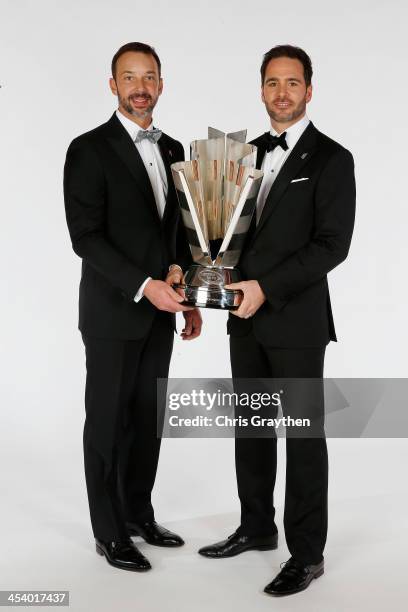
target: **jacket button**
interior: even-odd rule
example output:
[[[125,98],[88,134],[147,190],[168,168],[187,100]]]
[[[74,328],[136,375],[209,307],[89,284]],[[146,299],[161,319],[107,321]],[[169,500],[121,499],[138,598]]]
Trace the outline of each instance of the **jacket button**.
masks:
[[[251,249],[249,254],[253,256],[257,254],[257,251],[255,249]]]

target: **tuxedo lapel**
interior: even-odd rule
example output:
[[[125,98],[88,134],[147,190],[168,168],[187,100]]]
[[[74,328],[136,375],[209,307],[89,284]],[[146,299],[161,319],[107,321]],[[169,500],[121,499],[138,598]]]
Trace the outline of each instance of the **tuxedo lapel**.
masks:
[[[261,216],[255,231],[255,235],[259,232],[269,217],[287,189],[291,181],[299,172],[304,164],[306,164],[316,150],[316,135],[317,131],[313,124],[310,122],[282,167],[268,194]]]
[[[161,138],[159,139],[158,143],[164,166],[166,171],[167,181],[168,188],[167,193],[165,209],[163,214],[162,221],[164,223],[167,216],[170,208],[169,203],[174,200],[175,190],[171,170],[171,164],[175,162],[174,156],[174,152],[169,144],[168,140],[165,134],[162,134]]]
[[[266,147],[262,137],[261,137],[254,140],[249,143],[257,147],[256,158],[256,168],[261,169],[262,164],[266,151]],[[254,210],[250,224],[245,241],[245,245],[249,244],[252,240],[255,234],[256,226],[256,210]]]
[[[115,113],[107,123],[108,131],[106,137],[109,143],[129,170],[137,182],[140,189],[149,204],[156,219],[160,222],[160,218],[158,212],[154,194],[149,177],[142,159],[136,147],[131,138],[116,116]]]

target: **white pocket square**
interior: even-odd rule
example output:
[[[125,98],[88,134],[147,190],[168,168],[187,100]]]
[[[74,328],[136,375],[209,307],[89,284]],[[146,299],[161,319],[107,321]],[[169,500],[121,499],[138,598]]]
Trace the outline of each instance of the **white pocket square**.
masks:
[[[293,183],[303,181],[309,180],[309,177],[305,177],[301,178],[294,179],[290,182]]]

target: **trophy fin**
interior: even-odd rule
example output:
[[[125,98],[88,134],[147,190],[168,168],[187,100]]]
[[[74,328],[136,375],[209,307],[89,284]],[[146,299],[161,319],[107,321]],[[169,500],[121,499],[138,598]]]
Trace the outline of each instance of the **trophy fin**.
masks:
[[[229,133],[226,133],[222,131],[212,127],[208,127],[208,139],[221,138],[226,138],[237,142],[244,143],[246,142],[247,133],[247,129]]]
[[[249,229],[252,217],[256,207],[256,200],[262,182],[263,172],[253,168],[250,175],[247,178],[243,187],[229,223],[218,254],[214,264],[226,267],[233,267],[237,265],[245,239],[247,233]]]
[[[216,128],[208,127],[208,139],[221,138],[223,138],[224,139],[226,135],[224,132],[217,129]]]
[[[233,140],[237,142],[244,143],[246,142],[247,133],[247,129],[235,132],[226,134],[226,137],[231,140]]]
[[[223,256],[227,250],[232,238],[246,202],[252,186],[254,180],[254,176],[249,176],[242,190],[237,204],[229,224],[220,248],[218,255],[216,259],[216,264],[222,263],[219,259],[220,257],[221,261]]]
[[[196,263],[200,263],[206,265],[212,265],[212,260],[210,254],[210,248],[205,236],[186,177],[184,172],[183,161],[172,165],[172,172],[177,194],[179,201],[184,224],[186,228],[189,244],[193,259]]]

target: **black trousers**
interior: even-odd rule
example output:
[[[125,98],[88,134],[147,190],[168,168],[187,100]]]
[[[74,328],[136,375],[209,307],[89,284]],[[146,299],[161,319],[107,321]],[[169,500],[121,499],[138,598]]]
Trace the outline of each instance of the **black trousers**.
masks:
[[[305,564],[313,564],[321,561],[327,535],[327,511],[328,461],[326,441],[324,434],[319,437],[286,437],[286,480],[284,522],[286,541],[292,557]],[[276,533],[274,498],[273,499],[277,465],[277,438],[246,438],[238,437],[235,441],[235,452],[238,492],[241,504],[241,523],[239,531],[247,535],[266,535]],[[238,337],[230,336],[230,348],[233,378],[323,378],[325,347],[288,349],[271,348],[259,343],[251,331],[247,336]],[[322,398],[320,409],[324,414],[324,403]]]
[[[155,479],[159,455],[161,438],[157,436],[157,397],[156,378],[167,377],[172,350],[174,330],[171,315],[158,311],[148,334],[141,339],[127,341],[95,338],[82,335],[85,346],[87,372],[85,398],[86,415],[83,438],[85,473],[92,526],[95,537],[108,541],[127,537],[125,521],[154,521],[154,513],[151,501],[151,494]]]

